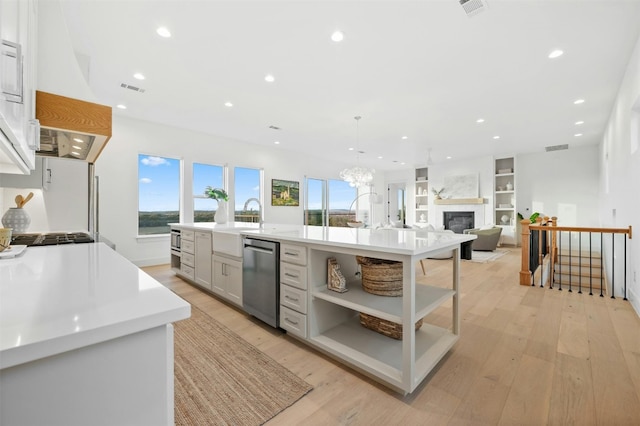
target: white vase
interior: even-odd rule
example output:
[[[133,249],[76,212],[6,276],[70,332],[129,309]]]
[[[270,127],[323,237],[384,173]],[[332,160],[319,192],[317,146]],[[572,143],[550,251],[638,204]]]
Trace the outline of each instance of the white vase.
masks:
[[[223,224],[227,222],[227,202],[225,201],[219,200],[218,203],[218,207],[215,213],[214,217],[214,221],[219,224]]]
[[[12,233],[22,233],[26,231],[31,223],[31,219],[27,212],[23,208],[13,207],[14,208],[9,208],[2,218],[2,223],[4,227],[8,228],[12,228]]]
[[[510,182],[509,181],[506,185],[506,190],[509,191],[513,190],[513,184]]]

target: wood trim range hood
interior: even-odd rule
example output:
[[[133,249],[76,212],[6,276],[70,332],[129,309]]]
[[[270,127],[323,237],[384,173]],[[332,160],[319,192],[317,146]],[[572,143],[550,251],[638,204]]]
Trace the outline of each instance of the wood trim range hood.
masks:
[[[40,91],[36,91],[36,117],[40,123],[40,148],[35,154],[42,156],[65,158],[79,160],[94,163],[102,151],[112,135],[112,108],[106,106]]]

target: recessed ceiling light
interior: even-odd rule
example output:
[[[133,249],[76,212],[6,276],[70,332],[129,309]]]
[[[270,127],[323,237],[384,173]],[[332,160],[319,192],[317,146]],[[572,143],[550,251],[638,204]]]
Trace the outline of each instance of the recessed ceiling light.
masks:
[[[578,105],[576,104],[581,104],[585,102],[585,100],[583,99],[579,99],[577,100],[576,101],[575,99],[574,104]]]
[[[399,163],[402,165],[403,165],[407,164],[404,162]]]
[[[144,80],[145,78],[145,76],[141,73],[136,73],[132,76],[136,79],[140,80]]]
[[[582,133],[578,133],[573,135],[576,137],[578,137],[582,136]]]
[[[81,150],[82,148],[82,147],[74,145],[71,147],[78,150]]]
[[[448,160],[453,158],[451,156],[447,156],[446,159]]]
[[[343,41],[344,37],[344,33],[341,31],[337,30],[333,32],[331,36],[331,40],[335,42],[339,42]]]
[[[274,145],[275,144],[277,145],[281,143],[278,141],[274,141]]]
[[[159,27],[156,31],[158,35],[159,35],[162,37],[167,38],[171,37],[171,32],[165,27]]]
[[[70,153],[76,156],[80,156],[80,153],[73,151]]]
[[[498,135],[494,136],[493,135],[493,139],[498,140],[496,139],[500,139],[500,136]]]
[[[400,138],[404,140],[408,139],[408,136],[403,136]]]
[[[234,105],[230,102],[226,102],[223,104],[227,107],[231,107]]]
[[[127,107],[126,106],[122,104],[118,104],[117,107],[117,108],[125,110],[123,109],[127,109]]]
[[[549,53],[548,58],[552,59],[557,58],[563,55],[564,52],[562,50],[558,49],[556,49]]]
[[[274,82],[275,80],[274,76],[270,74],[266,75],[264,79],[266,80],[264,81],[270,82]]]
[[[376,158],[381,159],[383,158],[383,156],[379,156]]]
[[[577,121],[576,120],[575,125],[580,125],[584,124],[584,121]]]
[[[351,147],[347,149],[350,151],[353,151],[354,149],[355,148]]]
[[[482,118],[480,118],[475,121],[478,123],[483,123],[485,120]]]
[[[84,143],[84,141],[82,139],[78,138],[73,138],[74,141],[80,143]]]

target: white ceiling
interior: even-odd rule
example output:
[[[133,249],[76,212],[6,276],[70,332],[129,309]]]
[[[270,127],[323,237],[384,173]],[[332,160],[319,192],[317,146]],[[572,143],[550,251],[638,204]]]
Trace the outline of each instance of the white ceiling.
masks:
[[[100,103],[128,105],[126,110],[113,109],[116,114],[178,126],[280,149],[302,151],[329,158],[355,162],[355,154],[346,149],[357,144],[355,115],[362,116],[359,133],[360,162],[382,171],[425,165],[429,147],[435,162],[479,156],[541,151],[548,145],[567,144],[572,147],[599,143],[629,59],[640,33],[640,1],[593,1],[559,0],[550,1],[487,0],[488,10],[469,18],[456,0],[424,1],[340,1],[64,0],[63,7],[76,52],[89,57],[89,83]],[[170,39],[160,38],[154,30],[162,24],[174,34]],[[329,39],[335,29],[344,31],[345,40],[338,44]],[[566,53],[558,59],[547,59],[549,52],[559,47]],[[145,89],[143,94],[119,87],[124,82]],[[132,78],[137,71],[147,76],[143,82]],[[264,82],[265,74],[274,74],[275,83]],[[582,105],[573,105],[578,98],[586,100]]]

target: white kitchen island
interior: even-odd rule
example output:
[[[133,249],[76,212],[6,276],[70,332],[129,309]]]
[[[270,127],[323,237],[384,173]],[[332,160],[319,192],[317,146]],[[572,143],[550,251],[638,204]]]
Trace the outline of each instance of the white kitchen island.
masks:
[[[281,243],[281,307],[280,326],[306,343],[359,370],[390,387],[404,393],[412,392],[444,356],[459,338],[459,255],[461,243],[473,240],[476,236],[392,228],[362,229],[304,226],[267,226],[261,230],[242,230],[241,234]],[[403,297],[390,297],[373,295],[362,290],[356,260],[357,255],[403,262]],[[438,287],[416,284],[416,263],[425,257],[453,250],[451,282]],[[363,327],[359,323],[359,312],[403,324],[403,340],[395,340]],[[452,319],[450,328],[442,328],[425,322],[418,331],[414,331],[414,324],[438,307],[450,301]],[[347,281],[347,293],[338,293],[327,289],[327,259],[336,258]]]
[[[173,331],[172,322],[190,317],[190,305],[103,243],[26,248],[25,254],[15,258],[0,259],[0,425],[112,425],[116,424],[171,425],[174,421]]]

